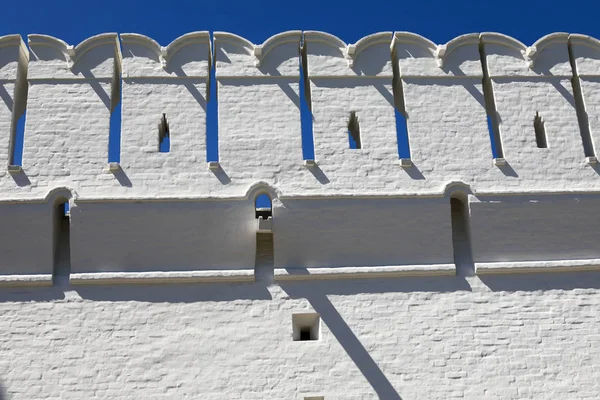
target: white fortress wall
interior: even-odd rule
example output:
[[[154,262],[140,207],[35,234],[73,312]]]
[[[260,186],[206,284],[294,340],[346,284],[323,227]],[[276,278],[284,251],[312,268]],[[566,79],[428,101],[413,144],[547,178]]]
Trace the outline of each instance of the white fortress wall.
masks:
[[[596,160],[600,71],[598,40],[583,35],[551,34],[529,46],[497,33],[466,34],[441,45],[407,32],[379,32],[351,44],[325,32],[287,31],[256,45],[231,33],[201,31],[183,35],[164,47],[143,34],[102,34],[74,46],[45,35],[30,35],[28,48],[18,35],[0,37],[0,175],[0,365],[0,400],[130,398],[324,399],[598,398],[600,275],[600,264],[599,239],[600,171]],[[259,260],[257,227],[255,198],[262,193],[272,198],[272,230]],[[219,162],[207,163],[207,102],[218,101]],[[315,160],[303,157],[300,87],[304,83],[310,107]],[[120,163],[108,165],[111,111],[122,101]],[[27,110],[22,164],[9,167],[16,121]],[[294,320],[318,317],[319,340],[294,341]],[[406,118],[410,156],[398,152],[397,126]],[[170,151],[161,153],[159,127],[163,113],[168,123]],[[361,149],[351,149],[348,130],[358,127]],[[57,206],[66,201],[71,208],[65,217]],[[217,85],[217,98],[208,98],[209,85]],[[266,273],[253,273],[257,263]]]

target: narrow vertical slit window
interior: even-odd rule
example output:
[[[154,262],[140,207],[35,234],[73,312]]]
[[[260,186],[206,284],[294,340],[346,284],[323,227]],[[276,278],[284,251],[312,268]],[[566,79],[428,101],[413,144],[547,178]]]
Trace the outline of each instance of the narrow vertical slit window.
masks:
[[[410,161],[411,156],[410,147],[406,105],[404,95],[404,90],[398,63],[398,58],[395,47],[394,45],[391,52],[392,70],[393,74],[392,83],[392,88],[394,103],[394,107],[396,127],[396,132],[398,152],[399,159],[404,163],[408,161],[409,163],[403,165],[410,165]],[[394,35],[392,35],[392,42],[394,42]]]
[[[394,100],[394,105],[396,128],[397,144],[399,159],[411,159],[408,127],[407,114],[405,103],[403,87],[402,81],[400,77],[395,55],[393,52],[392,60],[394,68],[393,69],[393,73],[392,88]]]
[[[306,44],[304,41],[304,37],[302,35],[300,46],[300,55],[299,59],[300,79],[299,89],[300,105],[301,129],[303,160],[314,160],[315,158],[313,127],[313,118],[311,109],[310,84],[308,77],[308,65],[306,51]]]
[[[122,79],[118,67],[118,63],[115,63],[114,77],[111,89],[111,104],[110,117],[109,134],[108,157],[108,163],[120,163],[121,139],[121,114],[122,92]]]
[[[23,159],[24,137],[26,121],[26,112],[28,92],[27,69],[27,63],[20,54],[19,59],[19,64],[17,72],[17,78],[14,90],[14,96],[12,110],[12,115],[10,136],[9,149],[9,166],[23,166]]]
[[[71,268],[70,257],[70,211],[68,199],[62,198],[56,202],[53,212],[53,225],[54,235],[53,239],[54,247],[54,257],[53,278],[54,284],[68,283]]]
[[[452,235],[454,255],[454,260],[456,268],[456,274],[462,276],[474,274],[474,264],[472,258],[469,227],[469,212],[467,202],[457,198],[452,198],[450,202],[451,208],[451,215]]]
[[[535,116],[533,125],[534,127],[536,142],[538,148],[548,148],[545,126],[544,121],[537,111]]]
[[[218,95],[216,73],[216,58],[214,50],[209,50],[209,75],[207,91],[206,136],[206,162],[219,162],[218,125]],[[215,43],[211,33],[211,44]],[[214,49],[214,45],[211,45],[211,49]]]
[[[272,226],[272,202],[270,197],[266,194],[260,194],[255,200],[255,216],[257,220],[256,246],[255,259],[255,275],[257,280],[272,281],[274,272],[274,252]]]
[[[494,97],[492,83],[489,74],[483,41],[481,41],[479,46],[480,60],[483,72],[482,84],[485,103],[485,107],[487,118],[487,122],[490,139],[492,155],[494,159],[503,159],[504,155],[497,110]]]
[[[575,101],[576,115],[577,115],[580,132],[585,157],[595,157],[595,151],[593,143],[588,114],[587,112],[581,85],[581,81],[579,76],[576,61],[573,52],[571,43],[569,38],[568,51],[573,74],[571,81]]]
[[[169,125],[165,114],[163,113],[159,127],[158,139],[159,143],[159,152],[163,153],[170,152],[170,134]]]
[[[24,143],[24,136],[26,120],[26,109],[16,120],[13,125],[12,132],[11,131],[10,156],[9,165],[18,166],[22,166],[22,162]]]
[[[348,123],[347,127],[348,129],[349,145],[350,149],[361,149],[362,147],[361,142],[359,121],[355,111],[352,111],[350,114]]]

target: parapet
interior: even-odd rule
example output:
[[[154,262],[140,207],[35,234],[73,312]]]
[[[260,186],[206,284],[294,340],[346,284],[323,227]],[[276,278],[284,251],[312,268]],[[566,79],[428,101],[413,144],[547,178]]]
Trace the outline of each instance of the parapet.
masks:
[[[448,76],[452,77],[475,76],[482,77],[481,61],[479,50],[480,34],[468,34],[460,36],[444,44],[437,45],[425,38],[417,34],[406,32],[395,32],[392,44],[392,50],[398,66],[398,75],[402,77],[441,77]]]
[[[173,41],[168,45],[163,47],[154,40],[144,35],[132,33],[120,34],[123,48],[123,78],[146,77],[160,78],[173,77],[208,77],[209,67],[211,61],[210,40],[209,31],[199,31],[183,35]]]
[[[579,231],[582,222],[594,219],[600,192],[600,172],[597,159],[600,99],[600,46],[598,40],[582,35],[554,33],[528,46],[500,33],[464,34],[442,45],[408,32],[379,32],[349,44],[326,32],[288,31],[256,44],[231,33],[202,31],[185,34],[164,47],[145,35],[109,33],[95,36],[75,46],[46,35],[29,35],[29,49],[17,34],[0,38],[0,106],[0,144],[4,166],[0,174],[0,208],[10,223],[1,229],[0,267],[10,274],[48,275],[58,248],[57,226],[69,225],[72,271],[78,274],[108,274],[176,271],[233,271],[246,279],[255,261],[257,226],[272,226],[275,268],[397,267],[401,270],[448,271],[468,258],[458,260],[456,238],[475,235],[471,264],[490,270],[522,262],[546,264],[567,259],[582,267],[600,257],[591,244],[600,239],[589,229]],[[268,194],[272,202],[272,220],[261,225],[254,216],[257,195]],[[209,161],[208,150],[210,140],[220,151]],[[472,220],[456,232],[454,220]],[[17,156],[19,137],[24,137],[21,162]],[[564,243],[549,237],[557,232],[568,237]],[[19,133],[19,121],[26,114],[25,129]],[[19,224],[26,215],[35,215],[34,220]],[[520,229],[518,220],[526,221],[528,229]],[[23,237],[36,245],[30,250]],[[525,235],[535,237],[527,246]]]
[[[391,78],[393,73],[392,60],[390,52],[390,45],[392,37],[392,32],[380,32],[365,37],[353,44],[347,44],[335,36],[324,32],[308,31],[303,34],[309,68],[307,72],[309,78],[324,77],[386,77]]]
[[[572,76],[572,71],[569,56],[568,44],[569,34],[565,33],[555,33],[545,36],[537,41],[530,47],[511,37],[496,33],[481,33],[481,40],[485,49],[490,77],[516,76],[525,77],[544,77],[551,76],[568,77]]]
[[[118,37],[117,33],[107,33],[94,36],[83,41],[75,46],[70,45],[62,40],[51,36],[34,34],[28,36],[30,54],[28,80],[47,79],[100,79],[105,78],[112,79],[115,71],[115,64],[119,69],[121,64]]]
[[[232,33],[220,32],[214,32],[216,78],[237,77],[262,77],[266,76],[277,77],[299,77],[298,59],[300,42],[302,35],[302,31],[288,31],[270,37],[261,44],[256,45],[241,37]]]

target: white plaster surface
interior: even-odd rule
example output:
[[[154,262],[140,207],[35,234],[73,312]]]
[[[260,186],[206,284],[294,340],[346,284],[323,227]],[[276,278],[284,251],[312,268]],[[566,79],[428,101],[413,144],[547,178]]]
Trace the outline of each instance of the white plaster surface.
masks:
[[[296,399],[309,392],[330,399],[538,399],[556,397],[575,399],[596,399],[600,388],[597,380],[600,350],[598,303],[600,283],[598,272],[487,276],[480,278],[439,277],[293,282],[268,287],[261,283],[231,284],[87,286],[64,291],[60,288],[3,289],[0,293],[0,330],[0,381],[9,400],[105,398],[119,399],[212,398],[263,400]],[[299,342],[292,341],[292,313],[318,312],[322,321],[319,341]]]
[[[409,32],[380,32],[350,45],[325,32],[289,31],[255,44],[230,33],[201,31],[183,35],[165,47],[139,34],[102,34],[74,46],[45,35],[30,35],[28,48],[18,35],[0,37],[0,333],[0,399],[165,399],[202,398],[275,400],[322,396],[326,399],[496,399],[598,399],[600,278],[599,269],[600,166],[587,162],[582,137],[588,123],[593,153],[600,148],[600,41],[580,35],[551,34],[528,46],[500,33],[466,34],[441,45]],[[313,127],[315,163],[303,160],[300,101],[300,60],[304,61]],[[291,341],[292,313],[320,313],[322,340],[306,343]],[[273,200],[273,236],[257,238],[254,199],[264,192]],[[108,170],[108,152],[111,111],[122,101],[120,165]],[[207,102],[218,100],[218,163],[207,166]],[[27,108],[22,171],[7,171],[16,121]],[[397,144],[395,107],[402,101],[406,111],[411,158],[400,165]],[[506,165],[494,166],[486,117],[496,112]],[[56,204],[69,200],[70,249],[58,245]],[[158,125],[164,113],[170,125],[171,152],[158,152]],[[358,119],[363,149],[349,149],[348,118],[353,111]],[[533,123],[537,112],[543,119],[549,148],[537,148]],[[466,215],[451,217],[451,197],[466,201]],[[487,110],[482,81],[490,82],[496,110]],[[455,260],[481,276],[453,277]],[[70,276],[58,276],[56,266],[70,267]],[[217,85],[217,98],[208,99],[209,85]],[[463,217],[469,227],[452,229]]]

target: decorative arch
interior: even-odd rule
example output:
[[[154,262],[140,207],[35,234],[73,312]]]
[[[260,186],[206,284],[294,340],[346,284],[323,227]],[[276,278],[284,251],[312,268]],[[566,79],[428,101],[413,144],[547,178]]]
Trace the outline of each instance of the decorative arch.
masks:
[[[105,33],[90,37],[75,46],[70,45],[66,42],[53,36],[36,34],[32,34],[28,35],[28,40],[29,46],[35,55],[34,47],[43,46],[52,48],[63,55],[65,59],[70,61],[71,66],[73,66],[87,53],[98,46],[107,45],[114,45],[116,52],[120,58],[120,47],[118,41],[118,35],[115,33]]]
[[[467,34],[461,35],[449,41],[445,45],[446,50],[445,53],[444,58],[449,56],[452,52],[462,46],[467,45],[474,44],[479,45],[480,39],[480,35],[476,33]]]
[[[422,48],[430,52],[432,58],[435,56],[438,46],[430,40],[420,35],[410,32],[406,32],[403,31],[399,32],[395,32],[391,45],[394,52],[395,48],[398,43],[408,43]]]
[[[473,194],[471,187],[467,184],[461,181],[453,181],[446,184],[443,191],[445,197],[451,199],[458,199],[466,202],[468,198],[468,195]]]
[[[359,40],[353,45],[349,45],[348,48],[354,47],[354,53],[352,54],[353,58],[357,58],[361,52],[367,49],[372,46],[380,44],[386,44],[390,48],[392,41],[393,33],[389,31],[384,32],[380,32],[372,34],[365,36]]]

